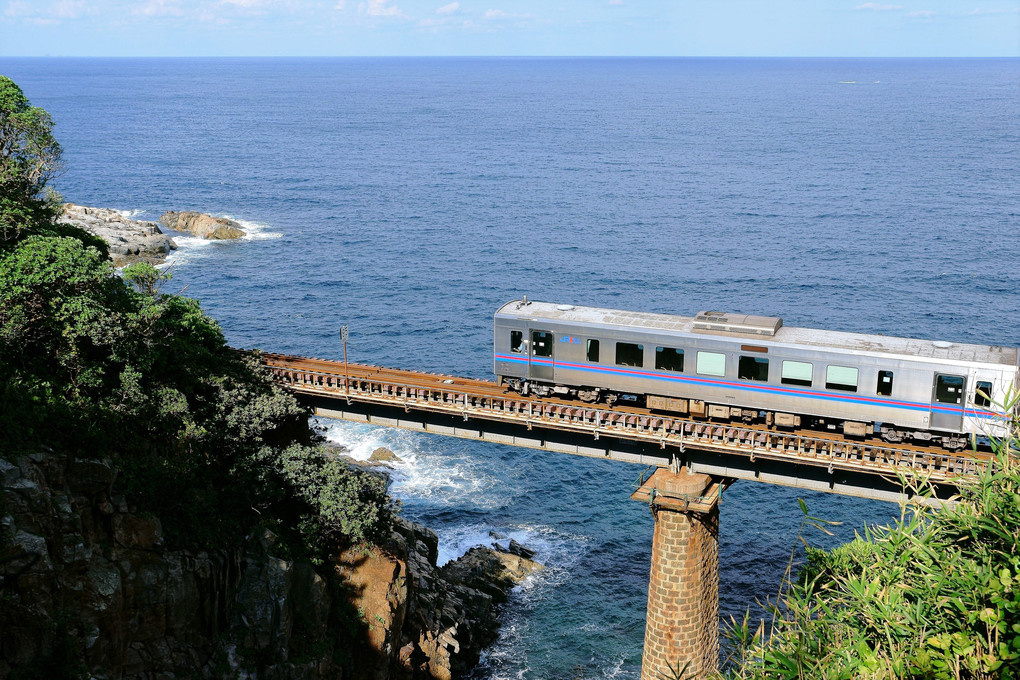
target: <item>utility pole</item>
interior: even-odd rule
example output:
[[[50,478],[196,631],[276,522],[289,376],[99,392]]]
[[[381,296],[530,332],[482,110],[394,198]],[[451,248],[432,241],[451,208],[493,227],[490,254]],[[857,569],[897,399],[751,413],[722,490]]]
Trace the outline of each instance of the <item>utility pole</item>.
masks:
[[[341,339],[343,344],[345,379],[345,388],[348,404],[350,404],[350,393],[348,368],[347,347],[347,343],[349,335],[349,330],[347,325],[343,325],[340,331]]]

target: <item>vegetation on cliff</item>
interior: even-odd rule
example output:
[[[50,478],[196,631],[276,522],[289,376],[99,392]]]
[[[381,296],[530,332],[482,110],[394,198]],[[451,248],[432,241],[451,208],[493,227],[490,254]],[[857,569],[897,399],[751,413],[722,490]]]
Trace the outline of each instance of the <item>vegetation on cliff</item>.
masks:
[[[197,301],[161,292],[167,278],[149,265],[137,265],[118,276],[101,241],[76,227],[56,224],[57,202],[47,184],[58,168],[60,153],[47,112],[31,106],[18,85],[0,75],[0,456],[8,459],[47,448],[72,457],[109,457],[122,472],[118,484],[138,507],[162,518],[169,542],[190,546],[236,544],[255,523],[275,524],[293,550],[318,553],[327,548],[387,536],[393,508],[381,479],[352,468],[313,444],[306,413],[291,396],[278,389],[256,355],[230,350],[217,323],[201,311]]]
[[[794,678],[884,678],[983,679],[1020,677],[1020,462],[1020,422],[1014,419],[1013,436],[996,444],[996,464],[963,490],[958,503],[937,509],[920,505],[905,505],[900,520],[890,526],[872,529],[854,541],[830,551],[807,548],[808,563],[773,608],[774,617],[770,631],[752,628],[747,618],[731,626],[730,635],[735,657],[726,677],[735,679]],[[1004,406],[1014,414],[1020,395]]]
[[[60,196],[48,186],[48,182],[58,173],[61,148],[52,133],[54,121],[45,110],[32,106],[22,91],[10,78],[0,75],[0,247],[7,247],[31,234],[58,235],[75,235],[105,254],[106,246],[102,240],[67,228],[55,220],[61,209]]]

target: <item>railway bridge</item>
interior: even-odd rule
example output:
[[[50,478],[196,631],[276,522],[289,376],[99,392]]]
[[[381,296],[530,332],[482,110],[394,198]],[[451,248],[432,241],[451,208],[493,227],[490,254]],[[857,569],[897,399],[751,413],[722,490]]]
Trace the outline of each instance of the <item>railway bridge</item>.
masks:
[[[718,665],[718,504],[722,490],[737,478],[878,500],[899,501],[911,499],[916,484],[927,481],[936,491],[936,498],[918,498],[922,502],[939,502],[952,496],[960,482],[989,464],[989,457],[978,452],[951,452],[936,448],[846,438],[843,434],[803,430],[776,430],[768,426],[671,416],[644,408],[586,404],[550,397],[520,396],[490,381],[267,353],[262,357],[278,381],[321,416],[570,454],[630,462],[656,468],[631,497],[649,504],[655,520],[641,680],[668,677],[678,661],[689,664],[687,677],[701,677]]]

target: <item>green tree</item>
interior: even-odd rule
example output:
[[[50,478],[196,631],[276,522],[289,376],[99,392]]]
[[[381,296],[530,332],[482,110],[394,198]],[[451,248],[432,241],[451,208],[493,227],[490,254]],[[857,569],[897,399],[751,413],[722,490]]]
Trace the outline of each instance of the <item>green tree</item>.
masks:
[[[390,528],[396,506],[386,493],[386,482],[381,478],[356,468],[326,448],[293,445],[279,452],[274,452],[272,464],[310,507],[315,527],[328,542],[323,547],[342,541],[367,542],[380,540]]]
[[[6,76],[0,76],[0,242],[12,242],[18,240],[23,232],[52,224],[59,208],[57,198],[46,192],[48,183],[58,172],[61,148],[52,133],[53,123],[51,116],[43,109],[32,106],[20,87]]]
[[[167,270],[161,271],[151,264],[146,262],[138,262],[124,267],[121,273],[124,280],[134,286],[137,291],[149,296],[156,296],[160,291],[162,284],[172,279],[172,273]]]

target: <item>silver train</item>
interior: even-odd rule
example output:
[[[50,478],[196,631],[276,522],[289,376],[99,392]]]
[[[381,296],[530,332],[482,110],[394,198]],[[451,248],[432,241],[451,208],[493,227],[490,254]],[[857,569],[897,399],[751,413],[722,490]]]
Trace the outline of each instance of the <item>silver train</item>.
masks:
[[[952,451],[965,447],[972,437],[1003,437],[1007,431],[1004,413],[996,410],[1007,394],[1020,388],[1019,349],[786,327],[780,318],[707,312],[687,317],[528,301],[526,297],[503,305],[494,316],[494,371],[502,385],[523,394],[558,395],[591,403],[629,401],[654,410],[722,421],[763,422],[771,426],[821,428],[860,438],[877,433],[890,442],[909,440],[939,444]]]

